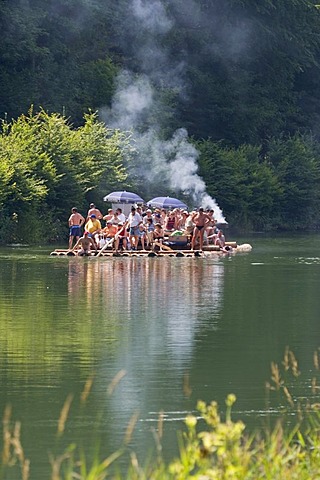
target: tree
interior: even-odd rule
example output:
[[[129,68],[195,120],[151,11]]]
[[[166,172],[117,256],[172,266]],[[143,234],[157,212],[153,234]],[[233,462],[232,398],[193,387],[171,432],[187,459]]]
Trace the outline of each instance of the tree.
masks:
[[[75,205],[85,209],[89,200],[101,199],[102,191],[118,185],[126,180],[126,171],[123,163],[128,143],[128,136],[116,131],[108,130],[97,118],[95,112],[85,115],[83,127],[73,128],[66,118],[58,114],[48,114],[43,110],[35,114],[31,110],[28,116],[22,115],[15,121],[2,123],[2,130],[0,138],[0,201],[3,230],[0,234],[7,241],[11,234],[13,240],[40,240],[44,222],[48,236],[42,240],[56,237],[59,233],[61,219],[69,217],[70,208]],[[66,232],[66,228],[61,230],[62,235]]]

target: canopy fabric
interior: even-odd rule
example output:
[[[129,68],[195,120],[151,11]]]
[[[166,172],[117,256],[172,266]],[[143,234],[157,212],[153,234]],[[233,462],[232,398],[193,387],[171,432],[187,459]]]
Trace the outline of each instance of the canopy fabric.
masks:
[[[145,203],[145,201],[138,195],[132,192],[122,191],[117,191],[109,194],[103,198],[104,201],[112,203],[128,203],[132,204],[139,203]]]
[[[173,208],[188,209],[187,205],[183,202],[175,198],[171,197],[156,197],[147,202],[147,205],[154,208],[162,208],[169,209]]]

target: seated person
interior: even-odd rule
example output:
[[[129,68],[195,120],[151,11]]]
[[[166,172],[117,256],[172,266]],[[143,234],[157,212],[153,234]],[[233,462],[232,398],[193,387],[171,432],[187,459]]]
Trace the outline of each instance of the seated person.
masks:
[[[103,233],[100,233],[98,237],[98,242],[97,240],[98,246],[99,247],[97,248],[102,249],[106,243],[106,240]]]
[[[196,213],[196,211],[193,211],[186,217],[185,222],[185,233],[188,235],[193,235],[193,233],[195,226],[194,220]]]
[[[73,251],[79,246],[81,246],[81,249],[77,254],[81,256],[85,256],[90,255],[90,250],[91,244],[95,250],[97,252],[97,248],[93,239],[89,236],[89,232],[85,231],[83,236],[79,238],[75,245],[72,249],[71,251]]]
[[[164,237],[164,234],[163,229],[160,223],[156,223],[155,226],[155,228],[153,234],[154,241],[152,242],[155,244],[159,244],[162,246]]]
[[[143,222],[140,222],[138,228],[138,233],[139,241],[141,244],[143,250],[145,250],[145,242],[147,238],[146,230],[143,224]]]
[[[165,223],[164,228],[165,232],[169,234],[175,230],[176,230],[176,218],[174,213],[173,212],[169,212]]]
[[[177,225],[177,229],[180,230],[185,230],[186,226],[186,221],[189,215],[190,214],[186,211],[182,211],[180,214]]]
[[[153,233],[155,229],[155,224],[154,226],[153,218],[148,218],[147,220],[147,224],[146,224],[148,245],[152,244],[154,237]]]
[[[127,248],[127,241],[128,233],[126,230],[126,224],[124,224],[121,222],[118,223],[118,228],[117,232],[115,236],[115,250],[117,251],[120,249],[118,248],[123,248],[125,251]]]
[[[103,232],[105,239],[106,237],[107,242],[114,238],[118,231],[118,227],[115,223],[114,225],[111,220],[108,220],[107,223],[106,227],[101,231]]]
[[[152,210],[151,209],[147,209],[145,215],[143,217],[143,223],[146,227],[147,225],[147,224],[150,219],[153,220]]]
[[[219,230],[216,236],[214,244],[220,247],[221,248],[225,247],[225,237],[222,230]]]
[[[92,238],[95,243],[95,244],[97,248],[97,243],[95,239],[95,236],[99,234],[101,231],[101,224],[99,220],[97,219],[95,214],[91,214],[90,217],[85,226],[85,231],[89,232],[89,236]]]

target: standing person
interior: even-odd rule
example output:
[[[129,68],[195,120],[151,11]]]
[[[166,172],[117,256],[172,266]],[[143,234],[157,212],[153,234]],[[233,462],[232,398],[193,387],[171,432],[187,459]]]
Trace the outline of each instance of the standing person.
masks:
[[[89,207],[88,213],[87,214],[87,218],[86,220],[87,222],[93,213],[99,221],[100,220],[104,217],[103,216],[100,210],[96,207],[94,203],[91,203]]]
[[[131,248],[133,249],[137,249],[139,238],[139,225],[142,220],[141,216],[137,213],[136,208],[132,205],[131,210],[131,211],[128,217],[128,222],[130,238]]]
[[[103,217],[103,221],[104,220],[107,222],[111,220],[111,222],[114,215],[114,213],[113,209],[108,209],[108,213]]]
[[[196,241],[199,237],[200,250],[202,250],[203,246],[203,240],[205,228],[206,225],[210,220],[209,216],[205,213],[204,214],[204,210],[201,206],[198,211],[194,217],[193,221],[195,225],[195,226],[192,239],[192,249],[193,251],[196,243]]]
[[[71,214],[68,220],[69,228],[69,250],[70,248],[71,250],[74,238],[77,243],[81,235],[81,226],[84,224],[85,220],[83,216],[79,213],[76,207],[71,208]]]
[[[118,215],[119,222],[124,224],[126,221],[126,217],[123,213],[121,208],[117,208],[116,211],[116,212]]]

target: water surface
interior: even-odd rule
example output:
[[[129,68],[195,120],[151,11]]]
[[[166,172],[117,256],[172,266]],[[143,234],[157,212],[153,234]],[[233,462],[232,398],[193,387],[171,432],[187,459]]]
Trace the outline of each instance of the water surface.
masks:
[[[104,453],[110,453],[120,446],[132,414],[139,413],[131,445],[141,459],[153,443],[153,429],[157,430],[159,411],[164,413],[164,452],[167,459],[177,454],[176,430],[182,427],[182,420],[188,412],[194,411],[197,399],[218,400],[222,405],[227,393],[236,393],[235,415],[243,419],[252,428],[262,424],[270,410],[277,414],[277,406],[266,403],[265,381],[270,378],[270,361],[281,361],[286,345],[294,351],[304,372],[296,384],[304,395],[314,400],[310,387],[313,351],[320,345],[320,308],[320,240],[317,235],[293,237],[256,237],[242,240],[254,245],[251,253],[228,257],[198,258],[92,258],[50,257],[48,248],[9,248],[0,250],[0,367],[1,409],[11,403],[14,418],[22,421],[22,439],[32,466],[32,479],[49,478],[48,453],[60,451],[70,441],[81,443],[90,451],[96,437],[101,435]],[[55,434],[62,405],[69,394],[74,395],[64,438],[58,441]],[[94,378],[92,390],[85,405],[80,405],[80,396],[89,377]],[[107,392],[108,386],[119,370],[127,372],[110,396]]]

